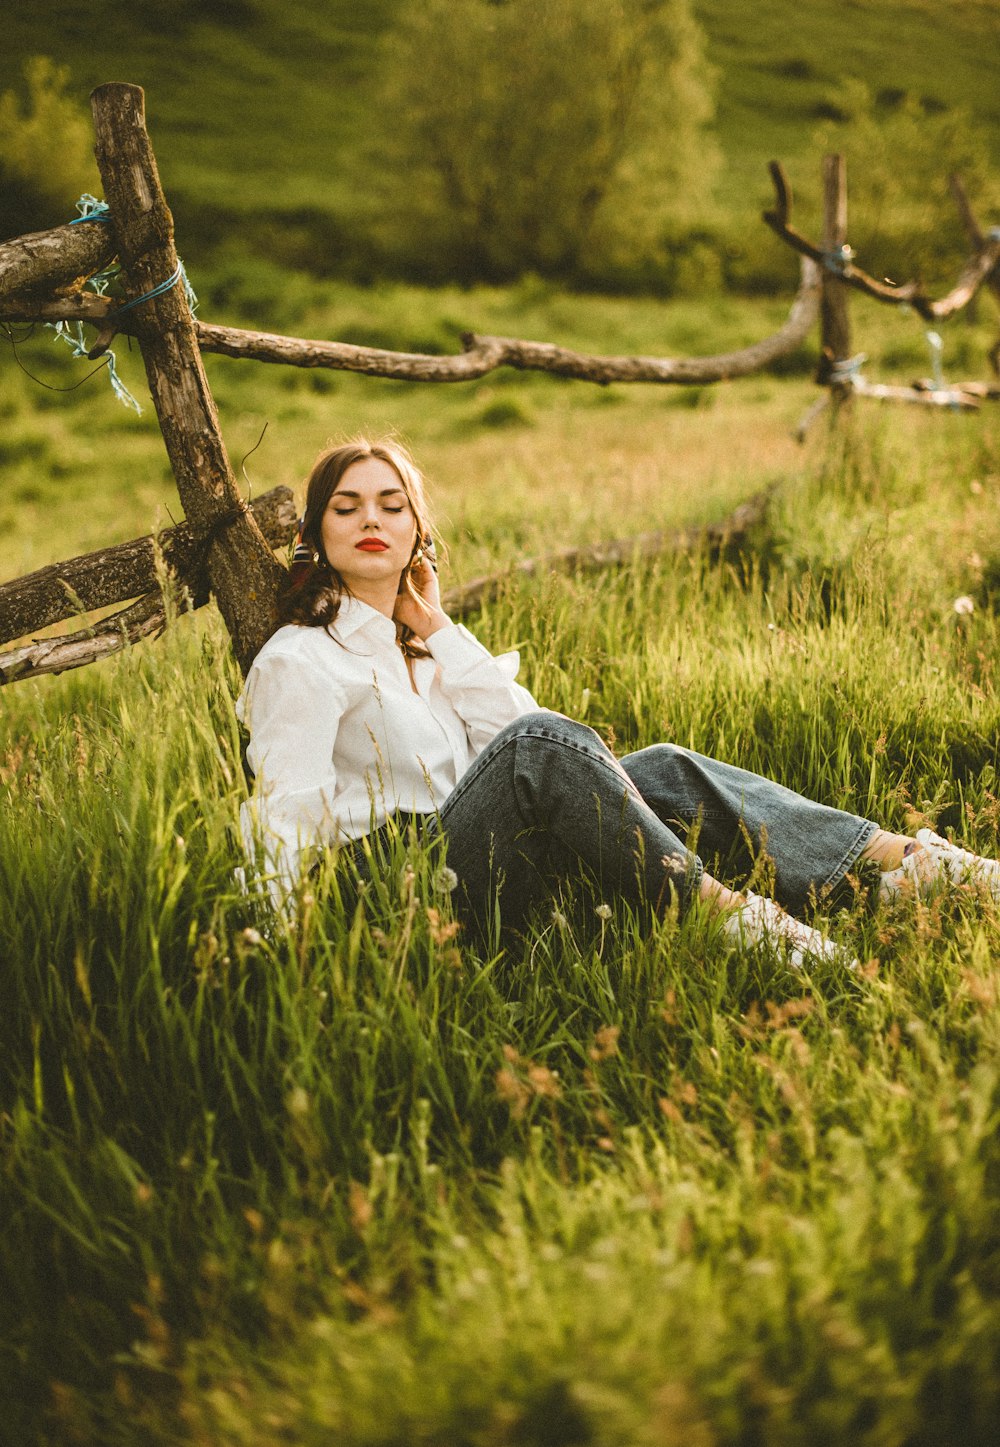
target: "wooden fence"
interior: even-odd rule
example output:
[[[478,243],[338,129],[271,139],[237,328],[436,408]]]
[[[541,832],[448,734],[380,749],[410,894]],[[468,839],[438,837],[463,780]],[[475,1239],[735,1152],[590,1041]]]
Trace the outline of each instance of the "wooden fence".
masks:
[[[0,244],[0,323],[82,321],[98,328],[90,358],[101,356],[117,333],[135,336],[186,518],[179,528],[60,563],[0,586],[0,647],[65,620],[124,603],[126,607],[70,635],[23,642],[0,657],[0,683],[81,666],[161,630],[165,622],[164,583],[171,578],[177,608],[197,607],[214,596],[244,672],[269,634],[281,566],[274,554],[292,535],[295,511],[289,489],[279,489],[250,506],[240,497],[200,357],[206,352],[309,368],[319,367],[428,382],[457,382],[477,378],[503,365],[600,383],[708,384],[757,372],[801,347],[820,316],[820,402],[841,406],[853,396],[884,397],[971,410],[1000,393],[992,383],[882,388],[864,382],[852,362],[848,295],[852,288],[889,305],[906,304],[931,321],[954,315],[985,282],[1000,297],[1000,233],[982,234],[956,178],[952,184],[974,251],[952,291],[935,302],[915,284],[891,289],[856,267],[846,239],[846,184],[842,157],[824,161],[824,228],[822,244],[811,243],[791,225],[791,191],[780,165],[771,163],[777,202],[763,220],[801,255],[801,282],[784,325],[771,336],[737,351],[697,358],[595,356],[540,342],[467,333],[457,356],[412,354],[212,325],[195,319],[186,299],[174,243],[174,231],[145,122],[143,90],[135,85],[107,84],[91,95],[99,167],[108,208],[105,214]],[[757,496],[717,528],[614,541],[519,565],[522,574],[553,567],[598,567],[633,556],[741,534],[761,516],[766,500]],[[85,289],[86,280],[118,258],[127,298],[110,298]],[[497,583],[485,577],[448,596],[456,611],[476,606]],[[996,370],[1000,341],[990,357]]]

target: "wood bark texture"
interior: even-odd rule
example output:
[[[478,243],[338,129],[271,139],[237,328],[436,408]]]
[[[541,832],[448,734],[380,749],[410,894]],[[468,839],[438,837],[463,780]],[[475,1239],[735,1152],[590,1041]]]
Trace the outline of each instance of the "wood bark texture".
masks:
[[[909,386],[873,383],[862,378],[857,380],[852,388],[853,394],[875,400],[900,401],[926,407],[944,408],[954,411],[974,412],[980,410],[980,399],[987,394],[971,392],[962,384],[947,388],[917,385]]]
[[[960,177],[954,172],[949,177],[949,186],[974,252],[979,252],[987,242],[973,210]],[[1000,262],[997,262],[985,278],[985,283],[995,298],[1000,303]],[[987,353],[994,375],[1000,375],[1000,337]]]
[[[209,582],[229,632],[240,667],[245,671],[267,636],[281,571],[258,527],[244,511],[219,428],[215,405],[204,373],[191,314],[181,286],[177,285],[134,308],[129,315],[142,351],[146,375],[187,519],[196,529],[215,529],[207,561]],[[91,97],[96,136],[96,156],[118,238],[120,256],[131,299],[143,295],[174,275],[177,265],[172,218],[166,203],[145,123],[143,90],[134,85],[110,84],[97,88]]]
[[[830,368],[851,358],[851,336],[847,292],[844,282],[828,268],[824,268],[820,308],[821,326],[821,370],[819,380],[828,381]],[[847,197],[845,161],[843,155],[826,155],[823,160],[824,220],[824,249],[828,256],[847,244]],[[836,390],[846,392],[846,384],[841,384]]]
[[[463,353],[451,355],[404,353],[331,341],[303,339],[194,321],[200,352],[299,367],[344,370],[382,377],[431,382],[459,382],[473,380],[504,365],[523,370],[539,370],[604,385],[613,382],[645,382],[675,384],[704,384],[751,374],[790,354],[806,340],[816,318],[820,283],[819,270],[806,257],[803,261],[800,285],[784,324],[777,332],[743,349],[701,358],[610,357],[579,353],[556,345],[512,338],[465,334]],[[39,320],[83,320],[103,327],[114,314],[114,307],[105,297],[80,295],[6,308],[0,299],[0,320],[23,322]],[[120,332],[135,334],[138,329],[127,314],[115,321]]]
[[[56,674],[100,660],[143,638],[161,632],[166,623],[161,594],[159,590],[137,600],[127,608],[95,625],[66,636],[30,643],[0,656],[0,686],[44,674]]]
[[[83,280],[109,264],[117,252],[115,228],[106,222],[83,222],[27,235],[0,244],[0,319],[14,321],[43,319],[40,307],[62,305],[54,294],[69,292],[78,298]]]
[[[162,569],[170,571],[198,605],[207,599],[208,583],[205,571],[206,537],[186,523],[163,531],[51,565],[0,586],[0,646],[79,614],[111,606],[157,590]],[[250,504],[252,514],[270,548],[286,545],[293,534],[296,521],[295,505],[290,488],[278,487]]]

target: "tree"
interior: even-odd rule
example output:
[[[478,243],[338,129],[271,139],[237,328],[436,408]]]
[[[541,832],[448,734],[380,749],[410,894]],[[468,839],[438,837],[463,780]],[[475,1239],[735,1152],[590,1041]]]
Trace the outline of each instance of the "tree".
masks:
[[[704,197],[716,155],[704,132],[712,115],[711,78],[689,0],[424,0],[405,9],[388,39],[384,69],[385,113],[393,140],[385,148],[393,206],[422,237],[422,244],[467,275],[505,279],[527,271],[569,277],[604,266],[628,266],[654,246],[665,222],[687,214]]]

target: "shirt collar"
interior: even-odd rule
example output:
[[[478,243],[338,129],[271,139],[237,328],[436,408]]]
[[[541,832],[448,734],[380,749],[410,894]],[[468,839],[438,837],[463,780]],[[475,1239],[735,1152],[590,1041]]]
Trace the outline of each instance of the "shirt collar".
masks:
[[[374,637],[380,637],[394,642],[396,637],[396,627],[394,621],[362,601],[344,593],[332,630],[341,641],[345,642],[356,633],[363,630],[368,632]]]

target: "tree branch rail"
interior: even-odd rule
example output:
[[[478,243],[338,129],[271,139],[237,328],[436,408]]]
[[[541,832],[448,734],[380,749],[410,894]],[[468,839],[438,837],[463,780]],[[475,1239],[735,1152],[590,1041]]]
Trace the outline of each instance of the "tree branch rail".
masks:
[[[105,657],[166,626],[161,584],[165,577],[175,579],[178,611],[200,607],[210,599],[205,566],[210,534],[186,524],[46,567],[0,586],[0,645],[68,619],[134,599],[127,608],[69,635],[33,641],[0,656],[0,685],[43,673],[58,673]],[[248,506],[267,543],[276,550],[287,545],[294,533],[297,513],[290,488],[277,487]]]
[[[791,190],[785,171],[778,161],[771,161],[769,167],[776,194],[776,208],[762,212],[762,219],[779,237],[802,256],[835,271],[838,278],[847,285],[882,303],[911,306],[925,321],[940,321],[949,318],[967,305],[983,283],[987,281],[1000,263],[1000,236],[980,237],[974,253],[963,269],[955,285],[947,295],[933,301],[915,280],[898,286],[878,281],[856,265],[846,251],[839,254],[836,261],[822,248],[809,240],[791,224]]]

